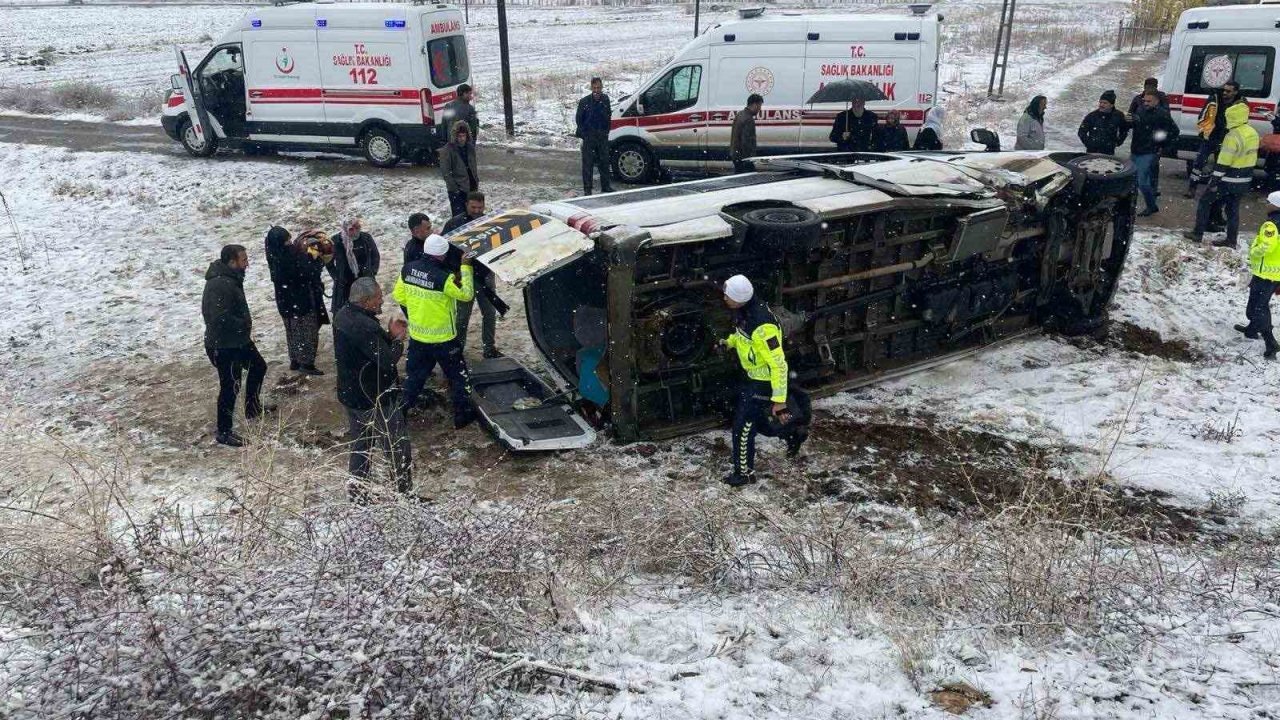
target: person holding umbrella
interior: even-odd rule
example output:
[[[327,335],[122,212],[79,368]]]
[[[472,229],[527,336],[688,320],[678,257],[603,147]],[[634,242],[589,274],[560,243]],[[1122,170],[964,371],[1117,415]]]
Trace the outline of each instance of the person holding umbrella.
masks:
[[[808,104],[840,102],[848,103],[848,109],[836,115],[829,137],[830,141],[842,152],[869,152],[877,146],[878,132],[878,118],[875,113],[866,109],[866,102],[886,99],[882,91],[872,83],[862,80],[841,80],[823,86],[809,98]]]

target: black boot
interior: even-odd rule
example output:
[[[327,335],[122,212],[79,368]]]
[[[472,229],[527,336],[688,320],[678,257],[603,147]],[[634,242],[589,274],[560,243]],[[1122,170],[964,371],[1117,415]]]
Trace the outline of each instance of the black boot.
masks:
[[[1264,358],[1273,359],[1277,356],[1277,352],[1280,351],[1280,343],[1277,343],[1272,330],[1265,330],[1260,333],[1265,343]]]
[[[1247,324],[1237,324],[1233,326],[1235,330],[1243,334],[1247,339],[1258,339],[1259,335],[1257,331],[1253,330],[1251,325]]]
[[[302,365],[299,369],[304,375],[315,376],[323,376],[325,373],[313,365]]]
[[[454,414],[454,429],[461,429],[469,425],[476,420],[477,415],[475,410],[471,408],[459,411]]]
[[[297,371],[301,368],[300,367],[299,363],[291,361],[290,364],[290,371]]]
[[[739,487],[757,482],[754,471],[749,471],[745,474],[741,474],[737,472],[731,473],[723,478],[722,482],[732,487]]]
[[[1186,231],[1182,234],[1184,238],[1198,244],[1202,243],[1203,239],[1203,233],[1192,231]]]
[[[232,447],[242,447],[247,444],[244,439],[233,431],[218,432],[215,438],[217,443]]]
[[[252,420],[265,415],[274,413],[279,409],[277,405],[269,403],[263,403],[259,401],[251,404],[246,403],[245,415],[247,419]]]

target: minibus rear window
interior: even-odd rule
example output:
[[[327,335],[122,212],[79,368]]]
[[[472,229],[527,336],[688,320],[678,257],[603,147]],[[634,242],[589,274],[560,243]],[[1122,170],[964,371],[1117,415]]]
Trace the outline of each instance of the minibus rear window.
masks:
[[[431,83],[438,88],[449,87],[465,82],[469,76],[469,67],[465,39],[461,34],[432,40],[427,45]]]

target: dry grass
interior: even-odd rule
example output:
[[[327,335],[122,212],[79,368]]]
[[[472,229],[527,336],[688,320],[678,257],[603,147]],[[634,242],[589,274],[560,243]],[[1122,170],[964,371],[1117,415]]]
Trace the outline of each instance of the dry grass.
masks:
[[[125,95],[111,88],[86,81],[71,81],[47,87],[25,86],[6,87],[0,88],[0,108],[8,109],[38,115],[50,115],[69,112],[80,112],[100,115],[109,120],[115,121],[154,116],[159,113],[165,92],[158,89],[148,89]]]

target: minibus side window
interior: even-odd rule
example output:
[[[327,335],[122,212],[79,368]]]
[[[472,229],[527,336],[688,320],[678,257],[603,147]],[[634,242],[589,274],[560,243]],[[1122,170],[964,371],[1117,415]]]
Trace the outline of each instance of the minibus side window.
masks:
[[[1270,96],[1275,62],[1275,48],[1263,46],[1198,46],[1192,48],[1184,92],[1191,94],[1211,95],[1230,79],[1240,84],[1242,94],[1247,97],[1264,98]]]

